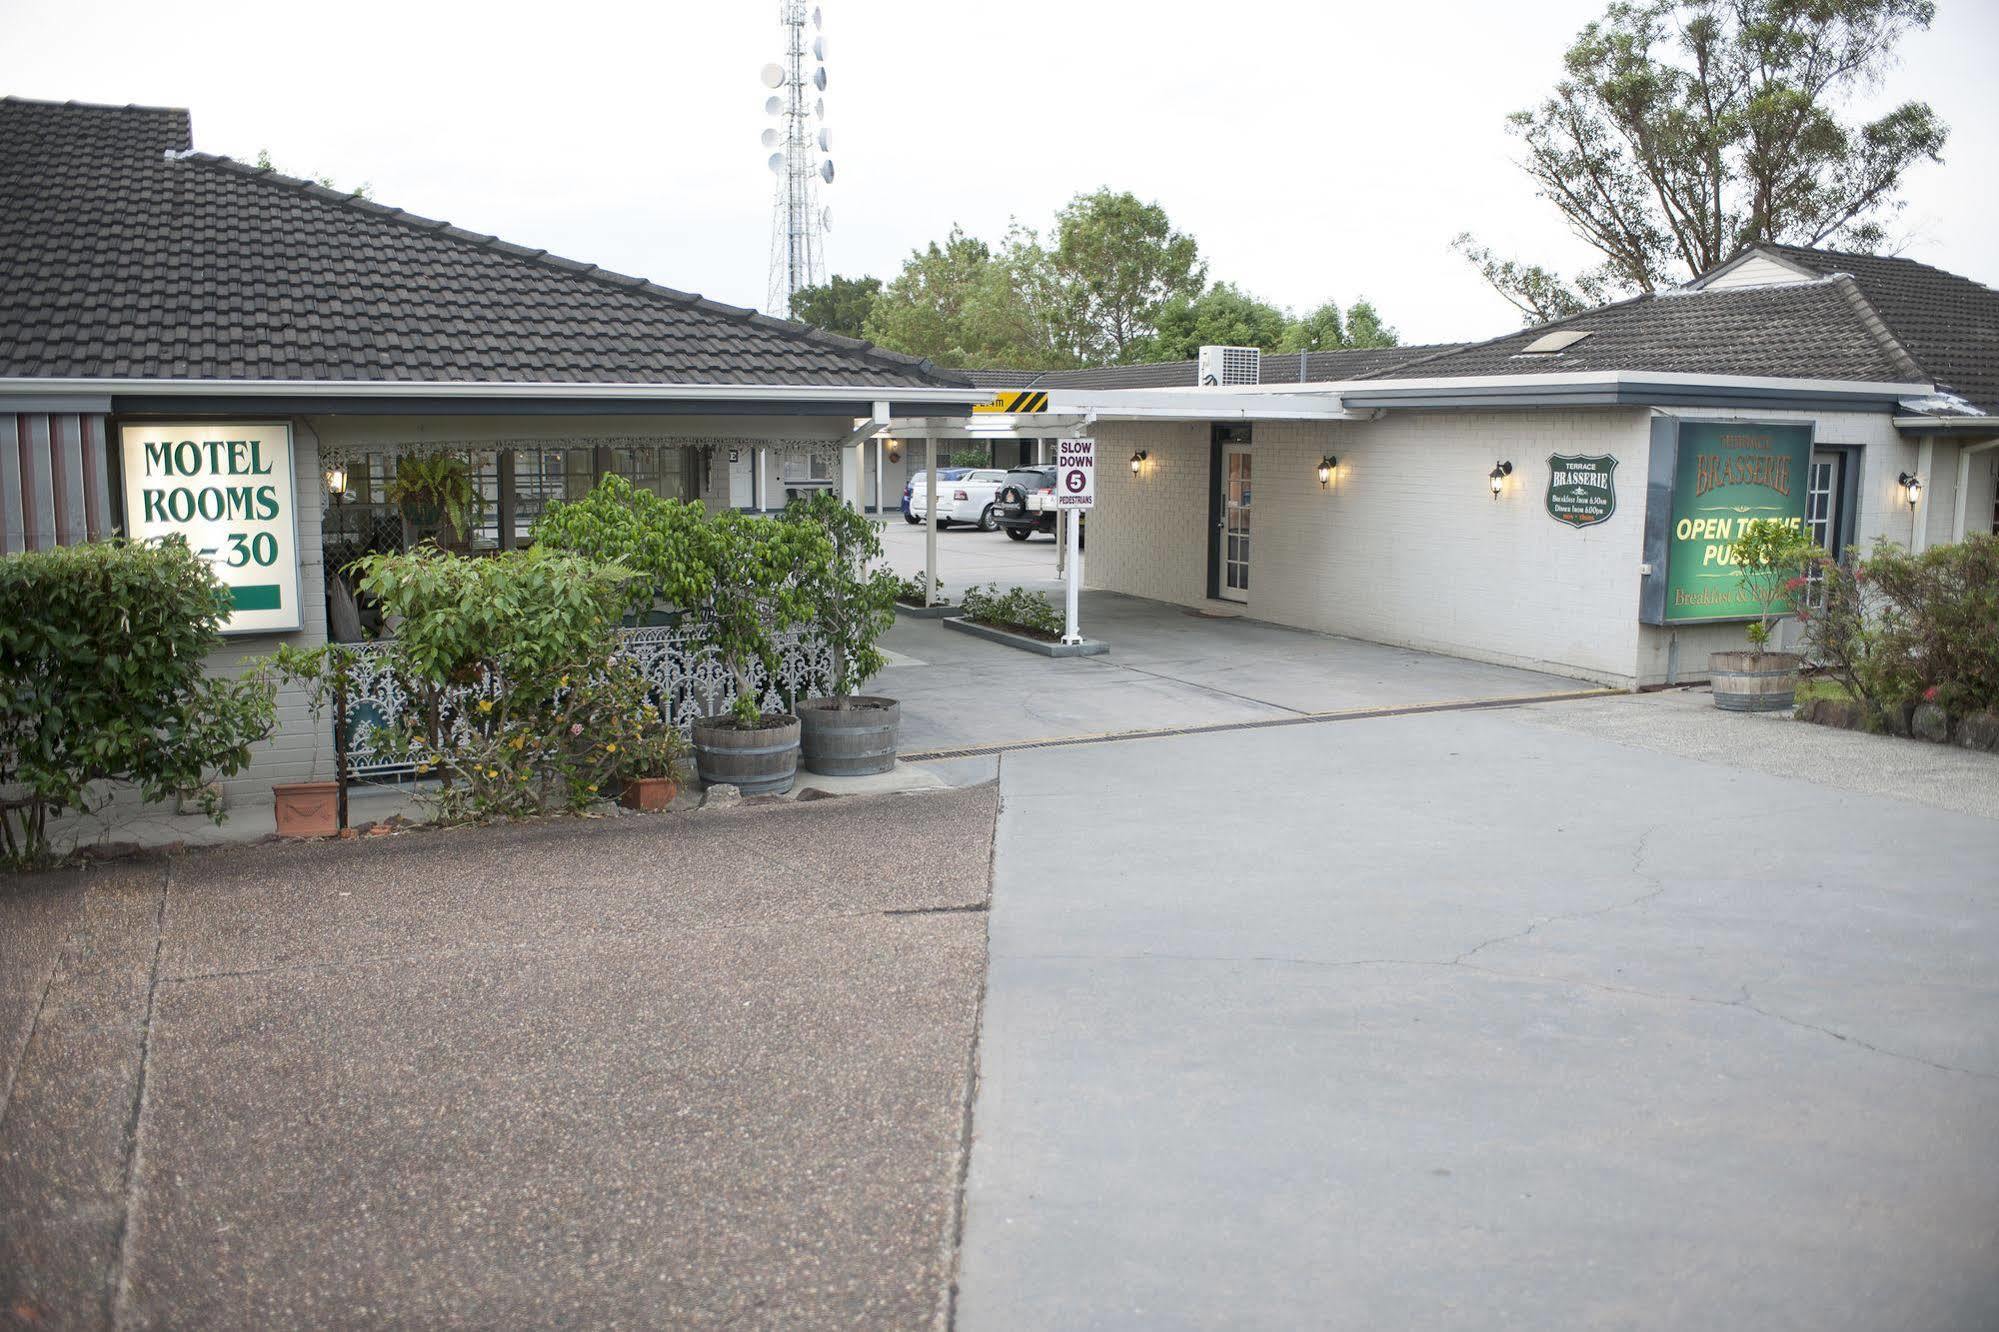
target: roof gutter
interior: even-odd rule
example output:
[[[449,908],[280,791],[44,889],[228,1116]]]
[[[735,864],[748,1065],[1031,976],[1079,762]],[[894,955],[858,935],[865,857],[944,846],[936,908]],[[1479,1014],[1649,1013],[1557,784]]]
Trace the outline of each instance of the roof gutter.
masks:
[[[1906,433],[1945,436],[1970,435],[1999,435],[1999,416],[1984,415],[1964,416],[1947,416],[1899,415],[1892,419],[1897,430]]]

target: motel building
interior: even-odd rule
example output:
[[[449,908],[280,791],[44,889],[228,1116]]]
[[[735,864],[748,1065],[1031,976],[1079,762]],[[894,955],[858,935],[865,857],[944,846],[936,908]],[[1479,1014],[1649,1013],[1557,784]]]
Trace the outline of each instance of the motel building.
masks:
[[[550,500],[579,498],[609,472],[662,496],[745,510],[779,510],[795,495],[830,489],[863,508],[899,505],[908,458],[879,428],[892,417],[963,416],[989,395],[926,363],[196,151],[187,111],[5,100],[0,105],[0,551],[15,552],[111,535],[184,534],[232,588],[229,649],[213,664],[227,671],[288,641],[303,647],[359,635],[337,571],[359,555],[435,537],[388,490],[402,468],[440,454],[467,460],[480,503],[463,547],[474,553],[521,545]],[[224,792],[231,804],[269,798],[271,784],[331,777],[330,723],[294,692],[280,696],[280,729]]]
[[[760,512],[817,489],[884,516],[897,509],[905,476],[972,440],[1000,465],[1044,457],[1060,435],[1092,435],[1099,464],[1085,565],[1088,588],[1636,688],[1701,678],[1709,651],[1740,646],[1743,608],[1721,563],[1734,527],[1751,516],[1789,517],[1835,549],[1886,538],[1915,548],[1994,528],[1999,437],[1999,292],[1915,262],[1762,245],[1687,286],[1475,344],[1271,356],[1217,347],[1191,363],[1062,372],[954,371],[196,151],[186,111],[0,99],[0,550],[13,552],[108,536],[181,534],[209,557],[234,597],[218,672],[274,651],[363,634],[342,570],[354,557],[439,536],[391,488],[442,455],[465,461],[480,503],[458,545],[473,554],[521,545],[550,501],[581,496],[609,473],[659,495]],[[231,803],[268,798],[271,784],[332,776],[331,726],[296,692],[280,696],[280,728],[224,793]]]
[[[1914,550],[1994,529],[1999,505],[1999,291],[1915,261],[1758,245],[1688,285],[1474,344],[1260,356],[1254,348],[1205,348],[1198,362],[1042,373],[970,372],[994,390],[1046,392],[1050,416],[1097,439],[1096,503],[1087,520],[1086,587],[1638,689],[1705,678],[1709,652],[1742,649],[1748,612],[1726,562],[1732,532],[1751,517],[1791,519],[1831,551],[1889,540]]]

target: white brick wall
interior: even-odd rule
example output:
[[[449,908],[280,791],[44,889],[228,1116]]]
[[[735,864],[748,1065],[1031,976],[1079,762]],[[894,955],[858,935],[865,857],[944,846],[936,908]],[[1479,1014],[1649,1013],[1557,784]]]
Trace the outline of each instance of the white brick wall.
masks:
[[[1256,423],[1250,615],[1275,622],[1632,686],[1703,678],[1709,652],[1743,645],[1740,624],[1655,629],[1638,622],[1651,410],[1617,408],[1500,412],[1394,413],[1375,423]],[[1199,423],[1105,423],[1097,428],[1102,463],[1086,573],[1091,586],[1190,606],[1207,602],[1210,427]],[[1669,413],[1688,418],[1814,421],[1819,443],[1861,445],[1855,533],[1863,550],[1881,536],[1907,546],[1919,520],[1933,543],[1948,540],[1955,503],[1957,446],[1939,439],[1926,472],[1926,515],[1912,514],[1896,478],[1918,468],[1918,443],[1900,436],[1885,413],[1686,409]],[[1606,523],[1578,531],[1556,523],[1544,509],[1550,454],[1605,453],[1618,457],[1616,513]],[[1975,457],[1966,526],[1981,531],[1990,525],[1995,461]],[[1485,479],[1495,461],[1516,467],[1496,502]],[[1318,486],[1316,464],[1329,452],[1341,460],[1331,488]],[[1150,453],[1142,475],[1133,478],[1126,462],[1135,448]]]
[[[1647,414],[1639,409],[1510,413],[1399,414],[1371,423],[1257,423],[1254,427],[1253,533],[1248,614],[1274,622],[1624,684],[1633,681],[1647,430]],[[1097,431],[1102,459],[1087,571],[1092,586],[1186,604],[1205,602],[1209,539],[1209,426],[1176,424],[1103,424]],[[1553,521],[1543,507],[1550,453],[1612,453],[1620,458],[1618,511],[1606,524],[1577,532]],[[1502,497],[1492,499],[1486,475],[1499,459],[1516,464]],[[1329,452],[1342,464],[1330,488],[1319,487],[1316,465]],[[1143,475],[1132,478],[1126,460],[1137,447],[1150,453]]]

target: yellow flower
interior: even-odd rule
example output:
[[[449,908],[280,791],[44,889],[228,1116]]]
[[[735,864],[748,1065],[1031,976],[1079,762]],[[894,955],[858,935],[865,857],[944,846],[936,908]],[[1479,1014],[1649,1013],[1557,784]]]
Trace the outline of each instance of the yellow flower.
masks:
[[[488,768],[485,775],[490,779],[499,777],[497,769]]]
[[[598,790],[598,786],[595,784],[589,784],[586,789],[593,794]]]
[[[570,682],[570,678],[567,674],[559,678],[559,687],[567,687]]]
[[[494,706],[492,700],[488,699],[483,699],[478,702],[478,710],[482,713],[490,713]]]
[[[607,743],[605,747],[608,752],[616,752],[618,746],[614,743]]]
[[[525,738],[520,736],[516,736],[511,743],[512,748],[519,752],[524,746],[525,742]]]

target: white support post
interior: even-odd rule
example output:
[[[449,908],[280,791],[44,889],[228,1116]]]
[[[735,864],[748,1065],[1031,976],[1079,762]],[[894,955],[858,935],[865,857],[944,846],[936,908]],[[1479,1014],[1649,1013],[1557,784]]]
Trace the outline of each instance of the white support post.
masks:
[[[1923,484],[1917,504],[1912,507],[1912,540],[1910,549],[1912,554],[1921,554],[1928,547],[1928,514],[1934,487],[1934,478],[1931,474],[1934,458],[1934,437],[1926,435],[1920,439],[1916,475]]]
[[[768,494],[765,464],[767,449],[758,446],[753,453],[752,506],[758,513],[768,508]]]
[[[875,441],[874,507],[877,518],[885,521],[884,504],[885,438],[878,436]]]
[[[1999,440],[1989,440],[1973,444],[1960,444],[1958,452],[1958,464],[1951,540],[1955,542],[1962,541],[1967,533],[1969,515],[1968,502],[1971,466],[1973,457],[1999,448]]]
[[[926,478],[926,568],[925,607],[935,604],[936,577],[937,501],[938,485],[937,440],[933,435],[925,438]]]
[[[1080,539],[1082,523],[1079,511],[1065,511],[1063,515],[1067,522],[1065,546],[1067,570],[1065,629],[1062,642],[1066,644],[1078,644],[1082,642],[1079,625]]]

